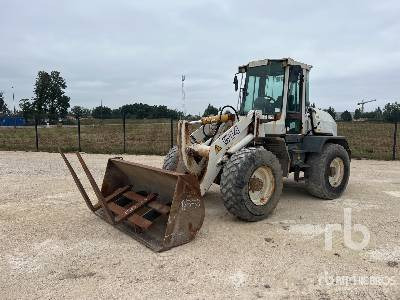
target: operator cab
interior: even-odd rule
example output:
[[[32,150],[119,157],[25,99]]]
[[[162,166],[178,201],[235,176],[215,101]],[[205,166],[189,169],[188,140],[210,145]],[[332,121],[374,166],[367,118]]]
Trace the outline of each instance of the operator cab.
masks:
[[[297,62],[289,58],[283,59],[269,59],[254,61],[246,65],[240,66],[238,74],[245,75],[244,85],[240,87],[240,114],[245,115],[252,110],[260,110],[269,123],[274,123],[274,133],[267,129],[266,132],[274,134],[299,134],[304,133],[303,129],[305,120],[305,106],[308,106],[309,98],[308,84],[309,72],[312,66]],[[238,81],[235,74],[234,84],[236,90]]]

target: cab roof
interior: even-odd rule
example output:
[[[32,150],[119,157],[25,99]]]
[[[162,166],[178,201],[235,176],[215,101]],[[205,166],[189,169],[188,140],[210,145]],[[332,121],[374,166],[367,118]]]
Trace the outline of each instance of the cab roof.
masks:
[[[239,73],[243,73],[246,71],[247,67],[254,67],[266,65],[268,64],[268,61],[281,61],[285,63],[287,64],[285,65],[296,65],[301,66],[302,69],[310,70],[312,67],[312,65],[305,64],[294,60],[291,58],[284,58],[280,59],[266,59],[251,61],[246,65],[239,66]]]

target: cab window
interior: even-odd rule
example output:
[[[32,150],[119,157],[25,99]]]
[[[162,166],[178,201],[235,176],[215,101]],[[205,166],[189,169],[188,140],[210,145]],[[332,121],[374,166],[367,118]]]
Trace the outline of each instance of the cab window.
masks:
[[[267,65],[254,67],[248,69],[243,92],[243,101],[241,107],[241,113],[246,114],[251,110],[261,110],[264,115],[273,115],[281,112],[282,108],[282,104],[284,84],[284,68],[281,61],[269,61]]]
[[[289,72],[288,90],[287,111],[290,112],[301,112],[301,103],[302,85],[303,77],[302,70],[300,66],[291,66]]]

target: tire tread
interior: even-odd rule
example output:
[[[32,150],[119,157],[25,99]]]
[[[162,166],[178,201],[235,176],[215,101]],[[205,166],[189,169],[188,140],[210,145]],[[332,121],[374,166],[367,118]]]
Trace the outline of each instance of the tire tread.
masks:
[[[173,146],[165,156],[163,164],[162,169],[172,171],[176,171],[178,163],[179,157],[178,151],[178,147],[176,145],[174,146]]]
[[[279,161],[273,153],[262,148],[255,148],[251,147],[242,149],[232,155],[230,159],[226,164],[223,169],[220,188],[224,200],[224,204],[228,211],[240,219],[248,221],[257,221],[266,218],[270,212],[274,210],[278,202],[282,188],[282,170]],[[277,194],[274,194],[270,200],[274,200],[272,205],[269,210],[268,214],[264,215],[256,215],[249,211],[245,204],[245,202],[240,192],[240,188],[238,185],[238,181],[242,176],[238,171],[245,166],[250,167],[256,156],[264,156],[269,164],[275,172],[275,178]]]
[[[336,198],[341,195],[335,195],[327,189],[324,183],[325,181],[325,168],[326,162],[329,157],[333,152],[346,154],[348,160],[348,155],[346,150],[342,146],[338,144],[329,143],[324,146],[322,153],[315,153],[311,154],[307,160],[307,164],[310,165],[310,169],[306,173],[306,183],[307,191],[312,195],[319,198],[329,200]],[[348,181],[348,175],[347,178],[342,179]],[[347,181],[344,187],[345,188],[347,184]],[[346,164],[347,162],[343,162]]]

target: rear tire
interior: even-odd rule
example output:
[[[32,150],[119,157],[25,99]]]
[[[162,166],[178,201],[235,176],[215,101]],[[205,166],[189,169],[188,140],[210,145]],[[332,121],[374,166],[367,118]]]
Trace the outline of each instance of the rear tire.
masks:
[[[172,171],[176,171],[179,159],[178,148],[177,146],[173,146],[169,151],[166,156],[165,155],[164,162],[162,168],[162,169]]]
[[[334,199],[340,197],[345,190],[347,186],[350,174],[350,161],[348,153],[342,145],[328,143],[324,147],[322,152],[311,154],[306,163],[311,166],[305,171],[305,180],[308,192],[314,196],[323,199]]]
[[[282,171],[279,161],[274,154],[262,148],[244,148],[233,154],[230,159],[223,168],[220,187],[225,206],[229,212],[240,219],[247,221],[256,221],[264,219],[275,209],[280,198],[283,184]]]

